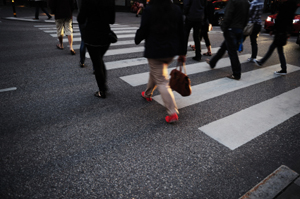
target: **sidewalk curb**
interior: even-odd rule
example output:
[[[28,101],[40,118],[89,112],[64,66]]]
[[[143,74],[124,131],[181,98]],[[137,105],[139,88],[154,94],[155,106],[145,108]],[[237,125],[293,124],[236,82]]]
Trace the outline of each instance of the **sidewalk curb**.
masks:
[[[294,181],[298,181],[299,179],[299,174],[284,165],[282,165],[253,188],[240,198],[241,199],[273,199]]]

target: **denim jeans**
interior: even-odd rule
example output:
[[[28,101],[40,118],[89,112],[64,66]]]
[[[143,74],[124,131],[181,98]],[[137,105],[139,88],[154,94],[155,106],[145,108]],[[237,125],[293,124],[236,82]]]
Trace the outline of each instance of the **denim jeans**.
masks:
[[[281,65],[282,70],[286,71],[287,69],[285,56],[284,55],[283,46],[278,46],[275,44],[275,40],[274,39],[272,43],[269,48],[269,49],[263,58],[260,60],[261,64],[265,63],[269,58],[272,54],[275,49],[276,47],[277,49],[277,50],[279,57]]]
[[[218,61],[222,58],[226,51],[227,49],[231,64],[233,74],[236,78],[240,78],[241,76],[241,65],[238,57],[237,50],[239,46],[239,41],[241,41],[243,35],[243,31],[242,29],[230,28],[224,32],[224,37],[225,39],[221,45],[220,49],[218,51],[215,55],[210,61],[210,66],[214,68]]]

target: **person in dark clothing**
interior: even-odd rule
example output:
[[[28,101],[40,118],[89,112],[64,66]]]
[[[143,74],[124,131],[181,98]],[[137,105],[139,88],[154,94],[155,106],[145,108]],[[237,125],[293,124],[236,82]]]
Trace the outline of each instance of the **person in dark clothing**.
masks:
[[[237,50],[239,46],[239,42],[243,39],[243,29],[247,24],[249,16],[249,4],[247,0],[229,0],[226,8],[223,21],[221,27],[225,39],[220,48],[214,57],[210,60],[206,60],[210,67],[214,68],[221,57],[225,54],[227,49],[231,64],[233,74],[227,78],[238,80],[241,78],[241,65],[238,57]]]
[[[48,16],[48,20],[52,18],[52,16],[48,13],[47,9],[44,8],[44,5],[45,1],[43,0],[34,0],[35,2],[36,9],[35,13],[35,17],[34,19],[38,20],[39,18],[39,9],[40,7],[42,11]]]
[[[207,0],[184,0],[183,3],[183,7],[184,13],[182,13],[186,16],[185,21],[185,28],[184,26],[185,32],[186,45],[187,47],[189,35],[192,28],[193,28],[193,37],[195,44],[195,57],[193,57],[194,60],[199,61],[201,60],[201,49],[200,40],[201,28],[203,24],[205,17],[205,7],[207,3]]]
[[[59,40],[59,44],[56,45],[57,48],[62,50],[64,48],[63,45],[63,41],[64,31],[66,35],[67,35],[69,44],[70,51],[72,55],[75,55],[75,52],[73,48],[73,36],[72,19],[72,15],[74,8],[74,4],[73,0],[49,0],[49,5],[52,11],[55,15],[55,20],[57,31],[57,35]]]
[[[169,115],[164,118],[168,123],[173,122],[178,120],[178,112],[173,93],[169,85],[169,76],[167,68],[172,61],[175,55],[180,55],[177,62],[185,62],[186,46],[184,35],[182,11],[179,6],[172,4],[170,0],[151,0],[151,3],[146,8],[143,13],[140,27],[137,31],[135,37],[135,43],[138,44],[145,39],[145,47],[144,56],[148,59],[150,70],[148,84],[146,90],[141,93],[143,98],[144,98],[148,101],[152,101],[152,96],[157,86]]]
[[[211,23],[214,11],[213,6],[211,0],[207,0],[207,4],[205,8],[205,14],[204,23],[202,24],[199,41],[201,42],[202,38],[204,39],[206,47],[207,47],[207,52],[205,53],[202,54],[206,56],[211,56],[212,54],[211,49],[211,45],[209,37],[208,32],[212,30],[212,23]],[[195,52],[195,45],[190,45],[190,46]]]
[[[285,75],[287,74],[287,70],[286,61],[284,54],[283,47],[287,42],[287,40],[292,30],[293,26],[293,22],[294,14],[297,8],[297,4],[296,4],[295,0],[282,0],[280,3],[278,14],[275,20],[274,30],[275,34],[274,39],[267,52],[264,57],[260,60],[255,60],[255,62],[258,66],[262,66],[269,58],[272,54],[276,47],[277,49],[281,65],[281,70],[273,72],[278,75]],[[271,30],[270,35],[274,34]]]
[[[79,62],[80,67],[82,67],[83,69],[85,60],[86,52],[86,48],[83,38],[81,33],[81,37],[80,53],[80,64]],[[82,0],[77,0],[78,13],[80,12],[81,4]],[[78,27],[79,25],[80,34],[82,31],[80,30],[83,30],[85,26],[85,24],[80,24],[79,22]]]
[[[136,15],[136,17],[138,17],[140,12],[143,10],[141,9],[144,9],[146,5],[146,0],[139,0],[138,3],[139,1],[139,5]]]
[[[100,98],[106,98],[107,86],[106,82],[107,76],[106,68],[103,59],[103,57],[110,45],[109,33],[111,32],[110,25],[115,23],[115,0],[107,0],[103,1],[95,0],[86,0],[82,2],[80,11],[77,18],[79,24],[86,24],[84,29],[82,33],[83,38],[86,45],[92,61],[95,72],[95,76],[99,90],[94,95]]]
[[[264,5],[263,0],[254,0],[250,3],[249,16],[249,22],[247,23],[253,23],[254,25],[253,30],[250,36],[251,45],[252,49],[252,53],[251,57],[246,60],[253,63],[255,59],[256,59],[258,51],[257,39],[262,27],[261,22],[262,24],[261,16],[263,11],[263,7]],[[247,36],[244,36],[244,40],[245,40]]]

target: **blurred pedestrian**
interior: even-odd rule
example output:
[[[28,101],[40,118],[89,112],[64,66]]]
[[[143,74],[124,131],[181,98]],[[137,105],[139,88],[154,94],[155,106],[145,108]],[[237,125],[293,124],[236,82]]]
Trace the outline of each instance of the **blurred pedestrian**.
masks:
[[[215,68],[218,61],[222,58],[227,50],[230,60],[233,74],[228,76],[228,78],[238,80],[241,78],[241,65],[238,56],[237,52],[240,42],[243,38],[243,29],[247,24],[249,16],[249,2],[246,0],[229,0],[227,4],[224,16],[224,19],[221,25],[221,28],[223,32],[224,38],[225,39],[221,45],[220,49],[218,51],[215,55],[211,60],[206,60],[208,64],[209,64],[211,68]]]
[[[55,16],[55,21],[57,30],[57,34],[59,42],[60,43],[55,46],[59,49],[64,49],[63,44],[63,40],[64,32],[66,36],[67,34],[69,45],[70,51],[72,55],[75,55],[75,52],[73,48],[73,36],[72,19],[72,15],[74,7],[74,3],[73,0],[49,0],[49,5],[51,9]]]
[[[39,18],[39,9],[40,7],[42,11],[48,16],[48,20],[49,20],[53,17],[48,13],[47,9],[45,9],[44,4],[46,4],[45,0],[34,0],[36,9],[35,12],[35,17],[34,19],[38,20]]]
[[[204,39],[206,47],[207,47],[207,52],[202,54],[205,56],[211,56],[212,54],[211,49],[211,45],[209,37],[208,32],[212,30],[212,25],[211,23],[213,15],[214,10],[213,7],[211,0],[207,0],[207,4],[205,9],[205,13],[204,22],[201,28],[200,38],[199,39],[201,43],[202,38]],[[195,45],[190,45],[190,46],[194,52],[195,50]]]
[[[249,14],[249,19],[248,23],[252,23],[254,24],[252,34],[251,32],[250,39],[251,43],[252,53],[251,57],[246,60],[253,63],[255,59],[256,59],[258,51],[257,39],[261,30],[262,26],[261,24],[262,24],[261,16],[263,11],[264,5],[264,4],[263,0],[254,0],[250,3]],[[245,40],[247,36],[244,36],[244,40]]]
[[[202,25],[200,39],[201,42],[202,38],[204,39],[206,47],[207,47],[207,52],[205,53],[202,54],[206,56],[211,56],[212,54],[211,49],[211,45],[210,40],[208,34],[208,32],[212,30],[212,20],[214,12],[213,6],[211,0],[207,0],[207,4],[205,9],[205,13],[204,24]]]
[[[185,17],[186,15],[185,22],[185,28],[184,26],[185,32],[186,45],[187,47],[188,43],[189,36],[191,29],[193,29],[193,37],[195,44],[195,57],[191,58],[197,61],[201,61],[201,49],[200,40],[201,28],[203,24],[205,16],[205,8],[207,0],[184,0],[183,3],[183,8]]]
[[[145,8],[146,4],[146,0],[138,0],[139,3],[138,8],[136,15],[136,17],[138,17],[140,12]]]
[[[178,59],[179,62],[185,62],[186,46],[184,35],[182,12],[180,8],[169,0],[151,0],[151,3],[146,8],[143,13],[140,28],[137,30],[135,38],[135,43],[138,44],[145,39],[145,48],[144,55],[148,60],[150,71],[149,78],[146,90],[141,93],[142,97],[148,101],[152,101],[152,95],[157,86],[160,93],[168,113],[168,116],[165,117],[166,122],[170,123],[178,120],[178,111],[174,96],[169,84],[169,76],[167,68],[174,58],[175,55],[180,55]]]
[[[83,37],[82,36],[82,32],[85,27],[85,22],[84,24],[78,23],[79,29],[81,34],[81,38],[80,53],[80,64],[79,62],[80,67],[82,67],[83,69],[84,65],[86,52],[86,48]],[[80,11],[82,0],[77,0],[78,13],[80,13]]]
[[[284,53],[283,46],[286,45],[288,39],[293,28],[293,24],[294,14],[297,8],[297,5],[295,0],[281,0],[280,2],[278,14],[275,20],[275,23],[273,31],[270,32],[270,35],[272,35],[274,31],[275,33],[274,39],[267,52],[261,60],[254,60],[254,61],[258,66],[262,66],[269,58],[272,54],[276,47],[279,57],[279,58],[281,65],[281,70],[273,72],[278,75],[285,75],[287,74],[287,70],[286,61]]]
[[[103,59],[103,57],[110,45],[110,39],[109,35],[111,31],[110,25],[115,23],[115,0],[107,0],[103,1],[95,0],[83,0],[77,19],[79,24],[85,24],[84,30],[82,33],[83,39],[87,48],[95,70],[95,76],[99,90],[94,94],[97,97],[102,98],[106,98],[107,86],[107,74],[105,65]]]

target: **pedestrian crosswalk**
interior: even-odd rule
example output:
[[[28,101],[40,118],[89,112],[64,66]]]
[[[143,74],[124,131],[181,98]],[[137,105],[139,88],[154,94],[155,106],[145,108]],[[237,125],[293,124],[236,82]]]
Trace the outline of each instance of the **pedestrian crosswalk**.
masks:
[[[229,149],[234,150],[242,146],[273,128],[281,124],[290,118],[300,113],[300,87],[290,90],[275,97],[262,102],[220,119],[201,126],[195,127],[199,133],[204,133]],[[192,95],[185,97],[180,96],[178,93],[174,92],[175,98],[179,111],[187,107],[196,106],[200,105],[205,101],[222,96],[231,92],[246,89],[251,86],[278,79],[280,76],[274,75],[274,71],[280,69],[280,64],[277,64],[259,68],[242,73],[242,78],[238,81],[227,78],[226,77],[198,84],[192,86]],[[112,45],[105,55],[107,57],[112,57],[120,55],[133,55],[132,58],[124,58],[110,59],[110,61],[105,62],[107,70],[114,70],[148,64],[147,59],[141,56],[144,49],[143,45],[134,45],[134,38],[137,27],[116,24],[111,26],[113,31],[118,35],[119,41]],[[143,72],[129,74],[118,77],[131,87],[135,87],[147,84],[149,73],[147,69]],[[200,76],[205,72],[212,71],[205,61],[186,65],[188,75],[193,75],[197,74]],[[54,25],[49,24],[47,25],[36,25],[35,27],[48,34],[53,37],[57,37],[55,33],[56,30]],[[79,49],[81,40],[78,25],[74,26],[74,49]],[[230,67],[230,58],[224,57],[216,64],[216,69],[220,69]],[[288,75],[299,72],[300,67],[288,64]],[[239,54],[239,58],[242,65],[246,63],[251,54]],[[159,104],[165,106],[160,95],[156,95],[152,98]],[[192,51],[188,51],[187,60],[196,54]],[[216,53],[219,47],[212,48],[212,53]],[[169,67],[169,72],[174,68],[174,64]],[[212,32],[209,34],[218,34],[219,32]],[[86,57],[90,58],[87,52]]]

